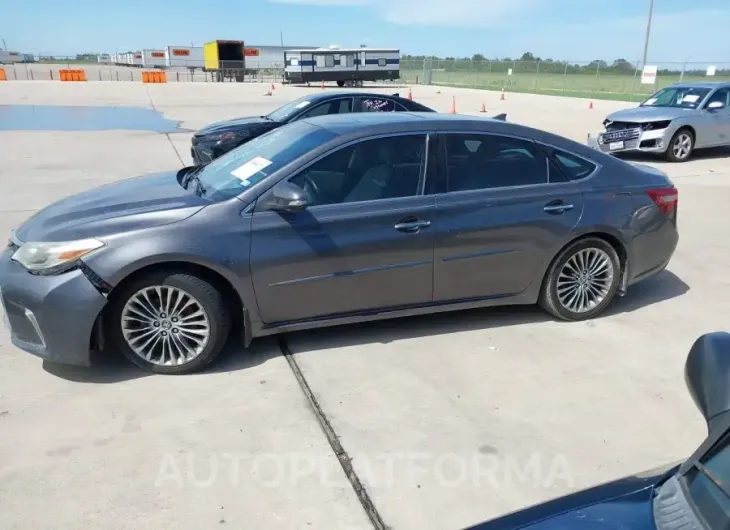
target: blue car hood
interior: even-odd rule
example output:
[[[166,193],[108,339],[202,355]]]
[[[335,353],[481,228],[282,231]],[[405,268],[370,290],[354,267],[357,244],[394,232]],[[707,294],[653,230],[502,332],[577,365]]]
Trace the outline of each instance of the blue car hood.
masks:
[[[181,187],[177,177],[178,170],[134,178],[105,185],[65,198],[38,211],[15,231],[16,238],[22,242],[33,241],[63,241],[103,236],[130,230],[142,229],[178,221],[188,217],[211,202]]]
[[[678,464],[674,463],[639,475],[625,478],[572,494],[471,527],[475,530],[608,530],[655,530],[652,512],[652,501],[654,488],[677,470]]]

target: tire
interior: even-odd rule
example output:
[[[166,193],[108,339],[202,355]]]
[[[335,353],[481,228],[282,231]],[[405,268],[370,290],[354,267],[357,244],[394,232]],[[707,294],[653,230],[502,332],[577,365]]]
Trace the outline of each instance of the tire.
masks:
[[[693,153],[695,142],[695,137],[691,130],[687,128],[681,128],[673,136],[665,153],[665,158],[670,162],[678,163],[688,161]],[[681,144],[685,145],[683,149],[679,149],[675,144]]]
[[[104,322],[107,341],[129,360],[147,371],[164,374],[185,374],[199,371],[213,361],[220,353],[228,339],[231,323],[231,315],[223,295],[214,285],[194,275],[167,271],[159,271],[142,276],[132,281],[112,300]],[[158,308],[170,307],[170,314],[158,313],[156,320],[150,317],[150,312],[137,302],[146,295],[147,307]],[[148,337],[152,337],[155,343],[153,349],[141,347]],[[146,359],[132,347],[133,342],[138,350],[151,353],[150,359]],[[192,305],[179,309],[191,301]],[[207,327],[207,338],[202,339]],[[165,339],[167,351],[162,347]],[[184,298],[177,299],[177,292]],[[203,316],[197,315],[199,309]],[[179,307],[174,307],[176,301]]]
[[[574,242],[569,245],[556,256],[548,270],[544,279],[538,303],[543,309],[555,317],[566,321],[577,321],[591,319],[602,313],[615,297],[621,281],[621,265],[619,257],[614,247],[604,240],[596,237],[588,237]],[[581,280],[576,278],[577,286],[581,281],[591,284],[596,290],[589,290],[584,298],[572,299],[572,293],[581,291],[572,291],[566,275],[561,278],[561,272],[571,271],[573,264],[579,263],[582,256],[584,264],[588,259],[586,268],[595,270],[592,280],[585,277]],[[571,301],[575,304],[584,306],[576,310],[571,307]],[[591,261],[590,255],[598,256],[600,260]],[[563,299],[558,294],[559,285]],[[602,266],[605,261],[605,270]],[[600,297],[595,294],[600,293]],[[586,303],[582,304],[583,299]]]
[[[344,80],[341,80],[337,81],[337,86],[340,87],[344,87],[345,83],[345,81]]]

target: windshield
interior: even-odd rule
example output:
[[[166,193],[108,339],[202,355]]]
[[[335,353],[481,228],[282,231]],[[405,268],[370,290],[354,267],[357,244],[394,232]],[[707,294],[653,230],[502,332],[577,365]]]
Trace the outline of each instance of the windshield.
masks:
[[[311,104],[310,96],[304,96],[281,107],[266,116],[273,121],[283,122],[301,109]]]
[[[206,196],[214,200],[224,200],[238,195],[246,189],[282,167],[336,136],[331,131],[302,122],[297,122],[271,131],[242,145],[201,168],[196,175],[205,190]]]
[[[694,87],[668,87],[659,91],[642,103],[641,106],[662,107],[687,108],[697,108],[710,91],[710,88]]]

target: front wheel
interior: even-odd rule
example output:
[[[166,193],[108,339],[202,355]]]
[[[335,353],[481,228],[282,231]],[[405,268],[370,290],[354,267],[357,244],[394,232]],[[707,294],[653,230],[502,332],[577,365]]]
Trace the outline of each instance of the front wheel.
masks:
[[[186,374],[202,369],[218,355],[227,341],[230,325],[230,314],[222,293],[211,283],[194,275],[164,271],[145,275],[131,282],[113,299],[105,322],[107,335],[124,356],[137,365],[151,372],[169,374]]]
[[[672,137],[665,155],[668,161],[673,162],[683,162],[689,159],[694,149],[695,139],[693,133],[688,129],[680,129]]]
[[[337,82],[337,86],[340,87],[344,87],[345,85],[345,81],[343,80],[338,80]]]
[[[547,273],[540,296],[539,305],[552,315],[563,320],[576,321],[590,319],[601,313],[611,302],[615,296],[619,286],[621,274],[621,266],[619,257],[615,249],[605,240],[597,238],[586,238],[575,242],[562,251],[553,262]]]

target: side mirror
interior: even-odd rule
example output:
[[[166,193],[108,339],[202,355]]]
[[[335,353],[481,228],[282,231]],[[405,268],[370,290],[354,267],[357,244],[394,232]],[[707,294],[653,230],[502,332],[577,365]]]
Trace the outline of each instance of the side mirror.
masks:
[[[708,431],[712,431],[713,426],[722,415],[730,410],[730,333],[722,332],[716,332],[703,335],[697,339],[690,350],[685,367],[685,381],[692,398],[707,422]]]
[[[716,110],[721,109],[725,107],[724,103],[720,101],[713,101],[708,104],[707,107],[708,110]]]
[[[275,186],[265,200],[264,209],[281,212],[297,212],[305,210],[308,204],[306,192],[298,186],[290,182],[284,182]]]

